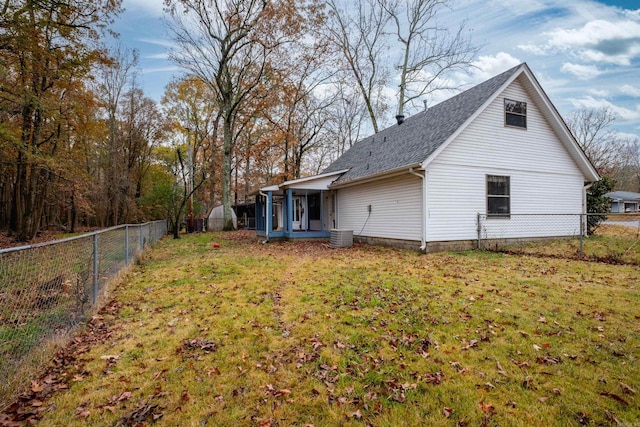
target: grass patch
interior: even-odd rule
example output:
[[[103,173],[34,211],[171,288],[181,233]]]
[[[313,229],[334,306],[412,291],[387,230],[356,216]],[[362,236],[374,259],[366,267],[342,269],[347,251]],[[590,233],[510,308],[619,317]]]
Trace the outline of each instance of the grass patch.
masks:
[[[414,252],[365,246],[334,250],[319,242],[275,242],[264,245],[236,234],[204,234],[160,242],[114,294],[122,309],[104,317],[111,330],[108,342],[90,348],[80,356],[70,389],[54,395],[42,415],[42,425],[112,425],[134,419],[151,424],[156,416],[166,425],[379,425],[606,425],[618,423],[631,425],[640,418],[640,349],[638,267],[478,252],[422,255]]]
[[[585,260],[624,264],[640,265],[640,227],[603,224],[598,227],[593,235],[583,239],[583,255]],[[578,238],[551,241],[522,243],[505,247],[509,252],[519,254],[578,259],[580,255],[580,242]]]

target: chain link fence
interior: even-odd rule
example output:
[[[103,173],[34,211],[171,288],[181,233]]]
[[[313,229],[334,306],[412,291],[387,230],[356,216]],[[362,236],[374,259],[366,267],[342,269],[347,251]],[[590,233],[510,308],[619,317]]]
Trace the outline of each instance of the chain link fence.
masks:
[[[640,265],[640,213],[634,214],[591,213],[589,214],[512,214],[508,216],[490,216],[479,214],[477,218],[478,249],[501,251],[513,253],[615,263]]]
[[[139,225],[124,225],[92,233],[45,243],[0,250],[0,408],[4,408],[23,379],[20,374],[25,367],[34,364],[40,350],[68,335],[72,329],[87,319],[89,314],[95,312],[109,281],[136,259],[148,246],[167,234],[167,221],[157,221]]]

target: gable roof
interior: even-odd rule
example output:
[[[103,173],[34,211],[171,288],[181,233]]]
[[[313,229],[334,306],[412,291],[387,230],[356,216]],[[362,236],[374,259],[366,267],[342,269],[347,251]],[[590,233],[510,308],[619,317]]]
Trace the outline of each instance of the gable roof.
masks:
[[[407,119],[401,125],[394,125],[357,143],[322,172],[325,173],[348,169],[333,185],[339,186],[354,181],[392,173],[403,169],[423,167],[426,161],[437,154],[469,123],[514,80],[523,73],[527,75],[529,84],[539,101],[546,106],[545,115],[569,152],[581,169],[587,180],[594,181],[599,178],[597,172],[578,145],[563,121],[530,71],[525,62]]]

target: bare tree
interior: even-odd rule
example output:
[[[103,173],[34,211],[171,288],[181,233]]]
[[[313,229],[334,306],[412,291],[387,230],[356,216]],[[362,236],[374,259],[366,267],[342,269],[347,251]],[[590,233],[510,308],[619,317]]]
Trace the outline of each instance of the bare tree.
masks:
[[[127,176],[126,164],[123,158],[125,141],[124,135],[119,125],[122,114],[119,110],[125,94],[135,88],[138,69],[139,54],[136,50],[125,49],[120,45],[116,45],[111,52],[112,60],[108,63],[98,64],[95,70],[97,76],[96,91],[105,113],[108,133],[103,149],[101,153],[103,157],[101,160],[104,173],[99,184],[102,188],[102,193],[99,202],[102,206],[101,213],[99,220],[102,226],[120,224],[123,211],[123,206],[126,202],[123,190],[127,185]]]
[[[620,165],[615,168],[611,175],[616,182],[616,188],[620,190],[625,190],[635,192],[640,192],[640,137],[631,138],[625,138],[626,142],[623,147],[621,155],[622,161]]]
[[[451,2],[448,0],[376,0],[387,13],[394,27],[394,34],[401,46],[402,57],[398,68],[400,72],[400,87],[398,103],[398,116],[404,115],[405,106],[410,105],[415,101],[435,91],[445,89],[458,89],[453,83],[445,78],[447,74],[457,70],[467,70],[478,51],[467,36],[464,22],[459,25],[456,31],[452,32],[437,21],[437,14]]]
[[[352,78],[365,105],[375,134],[379,131],[378,117],[383,114],[386,108],[383,92],[389,77],[389,69],[385,65],[384,54],[387,47],[384,30],[389,21],[389,16],[376,0],[366,0],[355,2],[348,2],[342,6],[338,0],[327,0],[328,12],[326,28],[326,35],[341,55],[344,61],[347,81]]]
[[[615,130],[610,127],[612,123],[617,119],[612,110],[606,107],[596,109],[580,109],[569,114],[567,118],[567,124],[582,149],[601,175],[610,175],[616,167],[622,163],[624,150],[627,142]]]
[[[223,154],[222,177],[224,215],[224,230],[233,230],[231,206],[231,175],[232,155],[234,142],[233,137],[237,113],[246,99],[260,82],[269,48],[256,37],[256,29],[267,4],[267,0],[233,0],[212,2],[204,0],[165,0],[170,16],[169,27],[176,46],[170,53],[170,58],[193,75],[199,78],[212,89],[222,114],[223,134]]]

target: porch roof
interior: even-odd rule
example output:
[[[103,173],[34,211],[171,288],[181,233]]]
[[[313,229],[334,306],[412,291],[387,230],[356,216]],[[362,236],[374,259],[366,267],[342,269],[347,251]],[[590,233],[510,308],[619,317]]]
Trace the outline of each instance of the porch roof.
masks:
[[[348,171],[348,169],[344,169],[313,176],[286,181],[280,184],[267,186],[260,189],[261,192],[275,192],[291,188],[292,189],[321,190],[328,190],[330,184],[336,180],[339,176]]]

